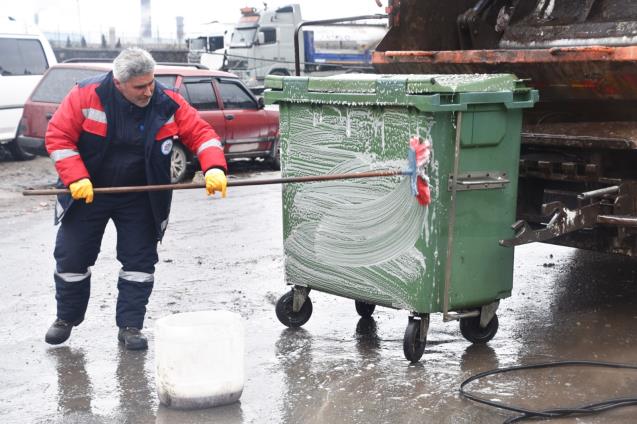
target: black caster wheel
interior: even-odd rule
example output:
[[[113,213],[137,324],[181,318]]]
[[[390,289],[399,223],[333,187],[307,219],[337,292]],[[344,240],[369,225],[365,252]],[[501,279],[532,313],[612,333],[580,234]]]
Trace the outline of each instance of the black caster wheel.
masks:
[[[460,331],[464,338],[475,344],[484,344],[491,340],[497,332],[499,324],[497,315],[494,315],[492,319],[486,327],[482,328],[480,325],[480,317],[462,318],[460,320]]]
[[[288,327],[299,327],[305,324],[311,317],[313,309],[311,300],[308,296],[298,312],[293,312],[293,291],[290,291],[284,295],[277,301],[275,310],[277,317],[282,324]]]
[[[371,317],[375,309],[375,305],[356,300],[355,303],[356,310],[360,317],[367,318]]]
[[[417,319],[413,317],[409,317],[409,321],[405,333],[403,343],[403,350],[405,358],[412,363],[418,362],[421,358],[424,352],[426,341],[426,333],[421,341],[420,335],[421,331],[421,320],[426,320],[426,327],[428,328],[429,315],[427,315]]]

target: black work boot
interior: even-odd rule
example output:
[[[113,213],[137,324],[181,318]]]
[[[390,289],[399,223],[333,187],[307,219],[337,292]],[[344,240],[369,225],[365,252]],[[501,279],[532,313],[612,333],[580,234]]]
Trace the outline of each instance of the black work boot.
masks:
[[[79,325],[83,320],[79,320],[74,322],[70,322],[57,318],[54,322],[49,328],[45,336],[46,343],[54,345],[60,344],[66,341],[70,336],[73,326]]]
[[[119,329],[118,336],[118,340],[124,343],[126,349],[131,350],[143,350],[147,349],[147,340],[145,336],[141,333],[141,330],[133,327],[124,327]]]

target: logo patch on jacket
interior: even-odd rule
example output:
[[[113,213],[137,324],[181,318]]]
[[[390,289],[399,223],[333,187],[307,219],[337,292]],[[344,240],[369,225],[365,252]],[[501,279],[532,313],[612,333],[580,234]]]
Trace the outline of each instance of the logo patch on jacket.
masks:
[[[162,154],[166,155],[170,154],[173,146],[173,142],[172,139],[167,139],[163,141],[161,145],[161,150]]]

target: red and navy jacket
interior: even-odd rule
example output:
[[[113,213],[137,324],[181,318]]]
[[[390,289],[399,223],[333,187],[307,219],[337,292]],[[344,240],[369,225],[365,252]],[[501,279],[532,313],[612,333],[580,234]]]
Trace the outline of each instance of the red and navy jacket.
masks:
[[[75,181],[97,175],[101,164],[114,132],[115,87],[112,72],[81,81],[68,94],[50,121],[45,136],[45,145],[60,177],[58,187],[66,187]],[[145,169],[148,185],[170,184],[170,167],[172,146],[176,139],[196,154],[204,172],[213,167],[227,169],[222,145],[217,134],[179,94],[156,81],[154,93],[151,99],[145,144]],[[167,225],[173,191],[149,192],[158,239],[162,238]],[[71,195],[59,195],[56,207],[55,224],[59,223],[73,203]]]

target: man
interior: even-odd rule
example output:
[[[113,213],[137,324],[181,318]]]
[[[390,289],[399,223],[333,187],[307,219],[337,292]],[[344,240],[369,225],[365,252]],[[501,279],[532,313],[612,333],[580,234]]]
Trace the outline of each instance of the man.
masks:
[[[54,254],[57,266],[54,275],[57,305],[57,318],[46,333],[45,339],[48,344],[61,344],[69,338],[72,328],[83,321],[90,294],[91,267],[97,259],[103,234],[108,221],[112,219],[117,230],[117,258],[122,265],[119,275],[116,314],[119,341],[132,350],[147,349],[147,340],[141,332],[147,304],[154,282],[154,267],[158,260],[157,245],[166,230],[172,195],[172,191],[93,195],[93,187],[170,184],[170,167],[173,138],[178,137],[183,144],[196,153],[205,175],[207,193],[212,196],[217,191],[226,197],[226,165],[222,146],[215,132],[179,94],[163,86],[154,79],[155,62],[149,53],[139,48],[130,48],[121,52],[113,62],[112,72],[82,81],[71,90],[50,121],[45,138],[45,144],[59,174],[61,186],[67,186],[72,194],[58,197],[56,208],[56,224],[60,222]]]

